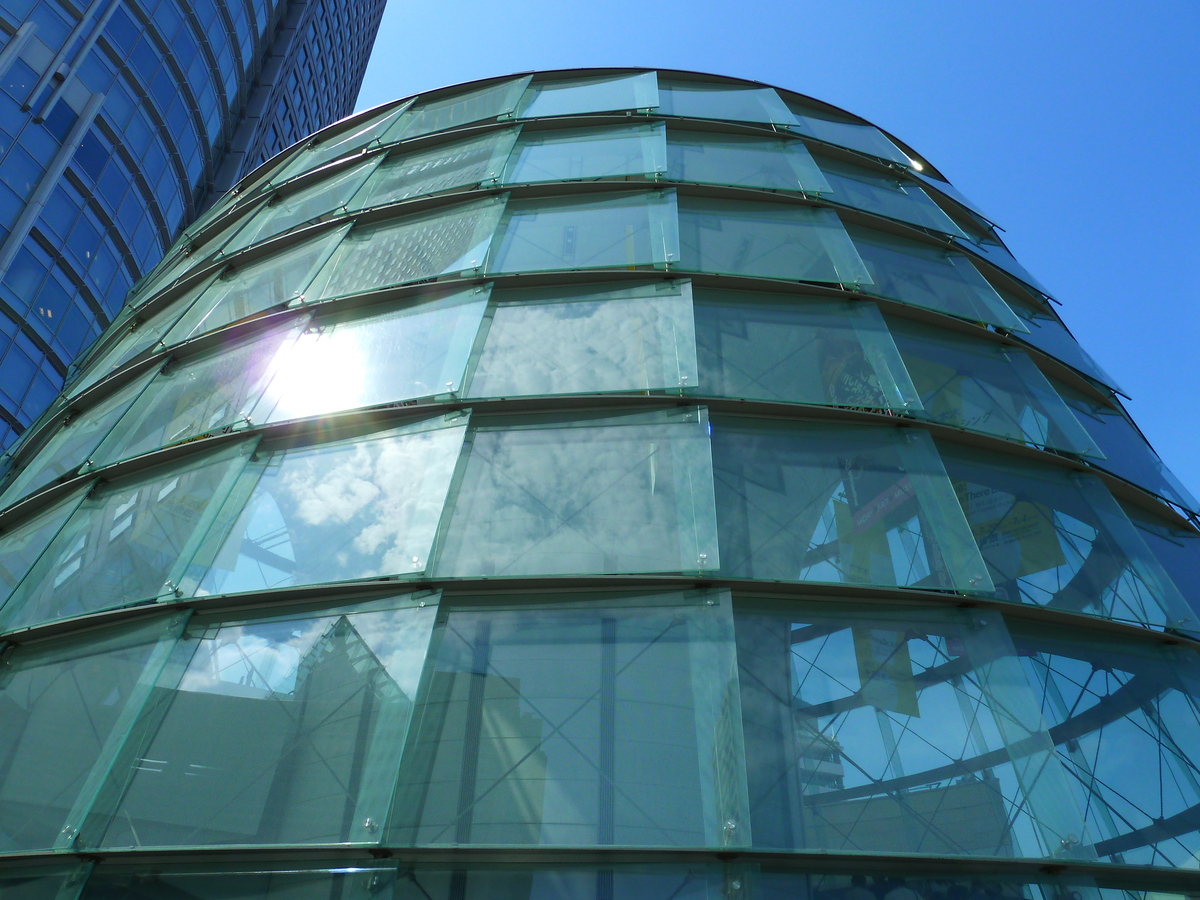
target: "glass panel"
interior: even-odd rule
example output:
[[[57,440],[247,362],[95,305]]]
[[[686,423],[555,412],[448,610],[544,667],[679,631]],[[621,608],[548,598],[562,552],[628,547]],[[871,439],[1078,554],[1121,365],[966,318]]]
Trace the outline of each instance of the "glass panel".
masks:
[[[910,168],[910,175],[918,179],[928,187],[932,188],[960,205],[984,222],[992,224],[990,219],[982,212],[974,202],[969,199],[951,184],[941,178],[915,171]]]
[[[863,291],[903,303],[932,310],[975,322],[984,322],[1011,330],[1024,331],[1023,324],[966,255],[848,224],[846,228],[870,275],[872,284]]]
[[[386,143],[446,130],[467,124],[511,115],[532,77],[526,75],[450,96],[432,95],[430,99],[420,98],[384,137]]]
[[[75,396],[134,359],[160,351],[164,346],[164,338],[183,315],[204,292],[218,279],[214,277],[205,279],[166,307],[144,317],[137,313],[131,314],[129,321],[120,327],[121,334],[107,341],[107,348],[92,361],[66,392],[71,396]]]
[[[997,288],[1003,299],[1025,325],[1027,333],[1013,335],[1018,339],[1051,356],[1063,363],[1119,392],[1119,385],[1077,342],[1065,326],[1052,312],[1029,305],[1012,293],[1001,288]]]
[[[248,222],[223,248],[223,253],[227,255],[285,232],[297,226],[319,220],[345,210],[350,200],[382,161],[383,157],[377,154],[364,162],[332,177],[294,192],[285,188],[277,190],[268,203],[249,218]]]
[[[731,603],[727,592],[711,591],[636,597],[593,596],[583,608],[571,594],[558,603],[453,609],[438,630],[437,649],[421,701],[414,738],[406,754],[389,842],[402,845],[493,844],[592,846],[719,846],[740,843],[747,818]]]
[[[322,132],[298,153],[278,174],[271,178],[271,184],[277,184],[378,143],[388,129],[412,104],[411,100],[394,106],[383,112],[360,121],[347,129]]]
[[[37,513],[31,518],[13,526],[6,526],[0,540],[0,606],[22,579],[90,490],[90,484],[69,497]]]
[[[822,155],[816,158],[816,163],[830,182],[832,195],[828,199],[858,209],[947,234],[965,237],[964,233],[918,185],[911,181]]]
[[[1033,623],[1014,621],[1010,625],[1022,667],[1037,696],[1063,767],[1070,775],[1078,806],[1086,811],[1088,831],[1098,857],[1105,861],[1132,866],[1193,867],[1200,844],[1200,778],[1200,658],[1194,651],[1114,638],[1101,639]]]
[[[1040,292],[1049,296],[1050,292],[1019,263],[1015,259],[1007,249],[1000,244],[993,241],[959,239],[959,245],[978,254],[1001,270],[1009,274]]]
[[[193,900],[365,900],[391,898],[401,892],[396,866],[348,860],[328,863],[325,869],[313,868],[309,862],[299,865],[294,862],[204,863],[188,865],[165,865],[156,861],[152,867],[110,864],[106,859],[106,865],[91,874],[81,900],[164,900],[170,898]],[[1157,900],[1175,900],[1164,897]]]
[[[735,612],[743,722],[754,846],[761,848],[992,857],[1087,857],[1089,848],[1080,845],[1084,824],[1005,626],[997,612],[922,608],[853,607],[843,603],[783,603],[753,607],[739,604]],[[892,900],[910,897],[891,891]]]
[[[679,226],[683,268],[695,271],[769,278],[847,284],[862,284],[870,281],[870,277],[836,213],[828,209],[798,205],[684,197],[679,202]]]
[[[788,100],[786,106],[794,117],[796,130],[800,133],[824,142],[897,163],[909,168],[912,161],[875,126],[837,117],[835,113],[820,110],[798,101]]]
[[[149,602],[162,595],[171,595],[184,565],[221,500],[241,470],[254,444],[252,440],[184,464],[164,467],[97,487],[72,515],[0,612],[4,631],[131,604]]]
[[[800,191],[810,194],[828,194],[831,188],[802,141],[688,131],[672,128],[668,132],[667,156],[669,180],[787,191]]]
[[[440,547],[433,571],[438,577],[690,571],[718,568],[707,417],[703,409],[685,408],[651,413],[554,421],[535,417],[523,424],[510,419],[477,430]]]
[[[502,181],[508,184],[634,177],[657,178],[666,172],[665,126],[659,122],[612,127],[525,132],[508,161]]]
[[[692,863],[614,864],[607,862],[596,864],[546,864],[518,863],[463,865],[419,865],[406,869],[406,878],[398,880],[393,900],[459,900],[463,898],[504,898],[508,900],[682,900],[713,900],[717,898],[744,898],[752,896],[741,891],[742,881],[731,877],[723,865],[697,861]],[[788,900],[801,900],[808,896],[801,889],[788,895]],[[1186,898],[1163,897],[1162,900],[1182,900]]]
[[[230,266],[207,289],[167,334],[165,344],[173,345],[244,319],[267,312],[302,297],[317,271],[346,235],[350,226],[341,226],[283,251],[239,267]]]
[[[316,300],[357,293],[481,268],[505,204],[504,195],[438,209],[352,230],[316,278],[306,294],[307,299]]]
[[[877,427],[773,423],[765,420],[715,419],[713,441],[718,523],[725,576],[766,580],[868,584],[973,592],[990,591],[991,583],[930,437],[923,430]]]
[[[498,292],[483,348],[467,394],[474,397],[499,397],[691,388],[697,384],[696,349],[690,286],[687,282],[661,282],[607,290],[593,286]]]
[[[249,413],[265,387],[271,363],[281,348],[296,340],[302,324],[261,334],[197,358],[172,361],[140,396],[94,455],[96,465],[103,465],[250,422]]]
[[[273,422],[420,398],[459,393],[465,369],[487,306],[490,286],[467,288],[400,308],[358,310],[349,315],[318,319],[292,344],[286,346],[271,362],[269,370],[270,384],[248,417],[254,423]]]
[[[72,835],[82,822],[73,816],[87,792],[92,771],[110,752],[110,743],[122,739],[166,655],[155,647],[163,640],[168,651],[179,628],[159,619],[134,627],[110,627],[65,640],[43,641],[12,649],[4,660],[4,674],[0,682],[0,712],[6,725],[0,735],[0,853],[52,849],[64,835]]]
[[[516,201],[508,204],[493,251],[487,262],[487,273],[522,272],[595,268],[627,268],[642,265],[660,267],[679,258],[674,191],[606,193],[592,196]]]
[[[184,594],[228,593],[394,575],[418,575],[424,571],[467,428],[467,416],[453,413],[354,440],[275,451],[259,465],[249,467],[222,511],[217,525],[201,549],[180,588]]]
[[[106,398],[95,406],[80,413],[69,416],[38,450],[37,454],[20,468],[0,497],[0,508],[9,506],[18,499],[77,470],[88,461],[101,442],[154,376],[151,372]]]
[[[877,306],[869,301],[842,301],[792,295],[696,288],[696,330],[701,377],[700,392],[705,395],[800,403],[888,409],[919,408],[920,402]]]
[[[351,209],[373,208],[415,197],[438,193],[456,188],[467,188],[497,183],[520,129],[506,128],[462,141],[439,145],[427,150],[391,155],[371,176],[364,187],[354,197],[350,204]]]
[[[1053,385],[1104,454],[1104,460],[1093,460],[1093,464],[1133,483],[1158,496],[1191,511],[1200,512],[1200,503],[1162,462],[1136,427],[1120,410],[1056,380],[1052,380]]]
[[[1183,600],[1103,484],[1095,476],[940,442],[939,450],[1001,600],[1093,615],[1155,628],[1180,626],[1195,621]]]
[[[905,364],[920,395],[922,407],[913,413],[917,418],[1082,455],[1101,456],[1099,449],[1031,359],[1018,349],[989,340],[946,331],[907,320],[888,317],[887,323]]]
[[[1200,533],[1171,523],[1131,503],[1120,502],[1122,509],[1137,529],[1139,536],[1145,543],[1193,611],[1193,617],[1200,620]]]
[[[659,78],[659,114],[671,116],[776,124],[792,126],[796,121],[774,89],[765,87],[744,87],[727,84],[676,80]]]
[[[436,612],[437,594],[411,595],[349,608],[276,614],[268,618],[224,623],[206,617],[193,619],[137,728],[151,737],[114,767],[113,788],[124,789],[114,809],[98,808],[92,821],[112,819],[98,846],[123,847],[376,842],[384,822]]]
[[[537,82],[528,88],[522,101],[518,118],[534,118],[600,112],[650,109],[659,106],[659,95],[655,71],[634,74],[601,76]]]

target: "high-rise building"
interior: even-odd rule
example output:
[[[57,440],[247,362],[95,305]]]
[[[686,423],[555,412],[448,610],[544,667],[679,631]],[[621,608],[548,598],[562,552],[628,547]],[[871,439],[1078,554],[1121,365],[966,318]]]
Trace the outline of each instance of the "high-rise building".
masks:
[[[136,294],[16,452],[0,500],[0,896],[107,898],[811,898],[815,900],[1133,900],[1195,897],[1200,843],[1200,536],[1196,501],[1172,478],[1121,408],[1112,380],[1075,342],[1035,279],[1010,256],[989,222],[916,151],[866,122],[808,97],[756,83],[674,71],[585,70],[514,76],[432,92],[354,116],[259,168],[196,223]]]
[[[183,225],[252,167],[319,128],[350,114],[383,7],[379,0],[0,0],[0,321],[0,449],[6,448],[45,408],[59,391],[73,359],[114,318],[130,288],[161,259]]]

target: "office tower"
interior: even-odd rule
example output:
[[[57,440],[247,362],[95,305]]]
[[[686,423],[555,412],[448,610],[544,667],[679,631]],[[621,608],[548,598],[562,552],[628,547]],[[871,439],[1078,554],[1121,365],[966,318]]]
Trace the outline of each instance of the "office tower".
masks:
[[[187,0],[3,0],[0,4],[0,326],[0,449],[7,448],[58,394],[73,359],[113,320],[131,286],[153,267],[193,217],[257,163],[351,111],[383,7],[383,0]]]
[[[1124,415],[1111,379],[1075,342],[1033,277],[1010,256],[988,221],[915,150],[861,120],[813,99],[762,84],[669,71],[583,70],[508,77],[431,92],[357,115],[270,161],[196,223],[139,290],[17,452],[0,497],[0,888],[78,897],[775,898],[970,900],[1192,896],[1200,838],[1197,508]]]

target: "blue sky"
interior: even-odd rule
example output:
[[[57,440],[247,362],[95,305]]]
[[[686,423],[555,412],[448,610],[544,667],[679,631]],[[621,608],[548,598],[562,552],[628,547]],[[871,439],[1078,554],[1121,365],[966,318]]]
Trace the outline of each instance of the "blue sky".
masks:
[[[916,148],[1004,228],[1009,249],[1063,302],[1060,312],[1080,341],[1131,395],[1128,409],[1171,468],[1198,495],[1200,483],[1200,179],[1200,3],[1193,0],[1139,4],[1101,0],[1087,4],[1045,0],[915,3],[845,0],[830,2],[564,2],[530,0],[509,4],[463,0],[390,0],[360,97],[360,108],[447,84],[531,69],[618,65],[691,69],[761,80],[823,99],[869,119]]]

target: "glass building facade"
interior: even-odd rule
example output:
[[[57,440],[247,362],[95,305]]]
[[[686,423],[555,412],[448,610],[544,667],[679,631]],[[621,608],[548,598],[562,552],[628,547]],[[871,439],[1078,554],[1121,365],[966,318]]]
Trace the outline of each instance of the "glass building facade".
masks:
[[[1196,896],[1200,847],[1200,546],[1196,505],[1124,414],[1111,378],[1077,345],[1036,280],[1006,251],[989,222],[915,151],[866,122],[810,98],[759,84],[677,71],[586,70],[507,77],[424,94],[354,116],[267,162],[203,216],[144,281],[13,455],[0,492],[0,895],[35,898],[811,898],[815,900],[1154,900]]]
[[[195,215],[259,162],[350,112],[384,5],[381,0],[0,0],[0,450],[8,447],[55,398],[77,355],[113,320],[132,285],[151,270]]]

